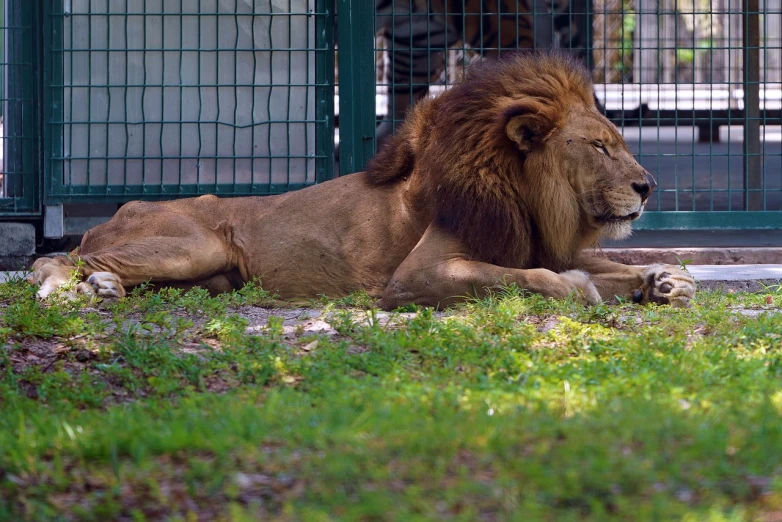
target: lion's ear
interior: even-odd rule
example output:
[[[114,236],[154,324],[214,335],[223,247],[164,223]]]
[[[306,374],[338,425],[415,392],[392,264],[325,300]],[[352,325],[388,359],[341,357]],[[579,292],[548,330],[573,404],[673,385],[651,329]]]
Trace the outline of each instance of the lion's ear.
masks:
[[[532,102],[521,104],[516,104],[504,111],[505,132],[510,140],[514,142],[520,151],[527,152],[547,139],[556,127],[556,110],[539,103]]]

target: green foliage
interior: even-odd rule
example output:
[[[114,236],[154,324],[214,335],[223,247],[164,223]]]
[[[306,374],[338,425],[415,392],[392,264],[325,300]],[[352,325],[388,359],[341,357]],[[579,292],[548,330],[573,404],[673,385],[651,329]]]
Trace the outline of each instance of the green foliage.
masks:
[[[679,48],[675,49],[677,61],[681,64],[692,64],[694,60],[695,54],[695,50],[691,48]]]
[[[778,294],[776,295],[782,294],[782,284],[778,283],[770,285],[765,285],[765,284],[761,282],[760,284],[763,288],[766,293],[771,294]]]
[[[687,265],[691,264],[692,260],[691,259],[687,259],[683,260],[676,256],[677,263],[679,264],[679,268],[684,271],[687,271]]]
[[[632,68],[634,49],[634,35],[637,23],[637,15],[633,8],[632,2],[624,1],[622,7],[622,25],[620,59],[613,67],[618,68],[624,77],[629,74]]]
[[[226,296],[211,297],[199,290],[135,291],[126,299],[87,309],[85,303],[51,306],[38,304],[24,281],[1,284],[3,345],[0,361],[0,520],[114,519],[335,520],[681,520],[736,521],[768,519],[782,507],[782,319],[770,289],[756,294],[701,292],[691,310],[619,303],[585,307],[572,300],[549,300],[511,286],[448,311],[412,307],[388,315],[373,308],[365,294],[323,303],[336,335],[290,331],[290,309],[260,310],[274,299],[258,284]]]
[[[325,296],[321,296],[320,303],[322,304],[340,308],[357,308],[367,310],[374,308],[377,304],[376,299],[368,295],[363,289],[359,291],[353,292],[346,297],[332,300]]]

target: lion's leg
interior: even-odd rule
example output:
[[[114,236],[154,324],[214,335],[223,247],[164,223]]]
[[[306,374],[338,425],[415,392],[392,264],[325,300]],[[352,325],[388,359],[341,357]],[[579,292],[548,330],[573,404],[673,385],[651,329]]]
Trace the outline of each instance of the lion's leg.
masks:
[[[95,293],[104,297],[123,297],[126,288],[145,283],[193,282],[231,271],[240,257],[230,242],[232,230],[217,222],[202,221],[198,216],[220,214],[219,201],[210,199],[197,199],[185,204],[170,202],[159,203],[133,202],[127,204],[108,222],[94,228],[86,233],[79,248],[68,256],[45,261],[40,259],[34,266],[32,281],[42,284],[38,294],[43,299],[70,279],[74,272],[86,281],[76,290]],[[204,212],[184,212],[202,205]]]
[[[32,271],[27,279],[30,284],[41,284],[37,294],[38,298],[43,298],[47,297],[59,288],[70,282],[74,271],[74,265],[70,259],[66,257],[61,256],[53,258],[41,258],[35,261],[32,266]],[[82,283],[78,283],[76,290],[87,293],[91,291],[91,286],[89,289]]]
[[[156,236],[140,238],[93,252],[68,258],[57,257],[35,267],[31,280],[42,284],[37,296],[43,299],[68,281],[75,270],[101,297],[123,297],[126,289],[147,282],[159,283],[174,282],[199,282],[230,271],[234,268],[230,263],[230,253],[221,240],[208,234],[195,234],[191,236],[175,237]],[[89,293],[87,286],[80,286],[77,290]]]
[[[590,274],[590,279],[595,285],[603,300],[610,300],[618,297],[630,299],[635,290],[639,288],[643,282],[644,267],[634,266],[617,263],[583,252],[572,264],[572,268],[581,270]]]
[[[36,260],[32,267],[32,272],[28,279],[31,284],[40,283],[40,287],[36,294],[38,298],[45,299],[60,288],[71,282],[75,275],[78,282],[75,287],[75,292],[91,295],[98,295],[102,297],[123,297],[126,293],[120,279],[116,274],[109,272],[93,271],[86,264],[74,262],[78,257],[74,252],[68,257],[61,256],[53,258],[43,258]],[[80,281],[86,276],[86,281]]]
[[[600,302],[600,296],[586,273],[574,270],[558,274],[547,269],[512,269],[466,259],[461,243],[433,224],[428,229],[417,246],[397,269],[381,298],[380,306],[385,309],[391,309],[411,303],[432,306],[444,307],[470,296],[483,296],[491,289],[500,285],[514,283],[523,289],[549,297],[565,298],[571,295],[590,303]]]
[[[153,290],[157,290],[164,287],[179,289],[186,291],[196,287],[206,289],[212,297],[224,293],[228,293],[240,289],[244,286],[245,282],[238,270],[233,270],[229,272],[220,274],[194,281],[176,281],[159,284],[153,284],[149,287]]]
[[[591,280],[604,300],[610,300],[616,297],[630,299],[638,303],[670,304],[675,307],[687,307],[695,296],[696,286],[693,277],[688,273],[672,265],[631,266],[618,263],[584,252],[577,258],[572,267],[589,273]]]

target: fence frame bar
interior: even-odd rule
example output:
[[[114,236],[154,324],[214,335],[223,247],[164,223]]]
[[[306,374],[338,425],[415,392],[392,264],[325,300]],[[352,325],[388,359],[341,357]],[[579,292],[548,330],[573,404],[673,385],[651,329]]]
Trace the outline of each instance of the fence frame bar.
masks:
[[[326,13],[317,17],[315,23],[316,50],[315,54],[316,82],[317,86],[315,90],[316,121],[326,121],[325,130],[316,124],[316,184],[332,178],[336,175],[334,171],[334,135],[335,125],[334,108],[335,86],[334,33],[335,2],[331,0],[316,0],[315,4],[317,13]]]
[[[362,171],[374,153],[375,145],[375,73],[374,48],[374,27],[375,3],[370,0],[337,0],[338,36],[339,47],[338,56],[339,78],[340,158],[340,175]]]
[[[745,208],[750,211],[759,211],[764,209],[765,203],[765,193],[763,179],[763,170],[760,137],[760,63],[759,55],[760,41],[759,12],[759,0],[743,0],[743,20],[744,24],[743,39],[743,62],[744,116],[743,128],[744,136],[743,150],[744,158]]]

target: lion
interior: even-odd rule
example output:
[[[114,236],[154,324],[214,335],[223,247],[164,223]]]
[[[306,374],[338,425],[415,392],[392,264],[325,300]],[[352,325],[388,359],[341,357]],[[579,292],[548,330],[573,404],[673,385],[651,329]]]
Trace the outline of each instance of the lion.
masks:
[[[674,265],[630,266],[607,261],[593,248],[602,238],[626,238],[656,185],[654,178],[633,158],[617,128],[596,109],[590,75],[578,62],[557,53],[530,53],[473,65],[460,83],[438,97],[422,101],[413,108],[398,132],[370,163],[367,170],[282,195],[220,199],[212,195],[161,202],[129,202],[111,220],[88,231],[71,255],[35,261],[30,282],[41,284],[36,294],[43,299],[67,282],[74,271],[81,280],[76,290],[101,297],[123,297],[128,289],[144,283],[206,288],[213,293],[231,291],[258,277],[264,288],[284,299],[339,297],[361,290],[379,299],[378,306],[389,310],[410,304],[444,308],[467,298],[484,296],[499,286],[514,284],[526,291],[553,298],[574,297],[588,304],[620,298],[637,302],[688,306],[696,293],[694,279]]]

